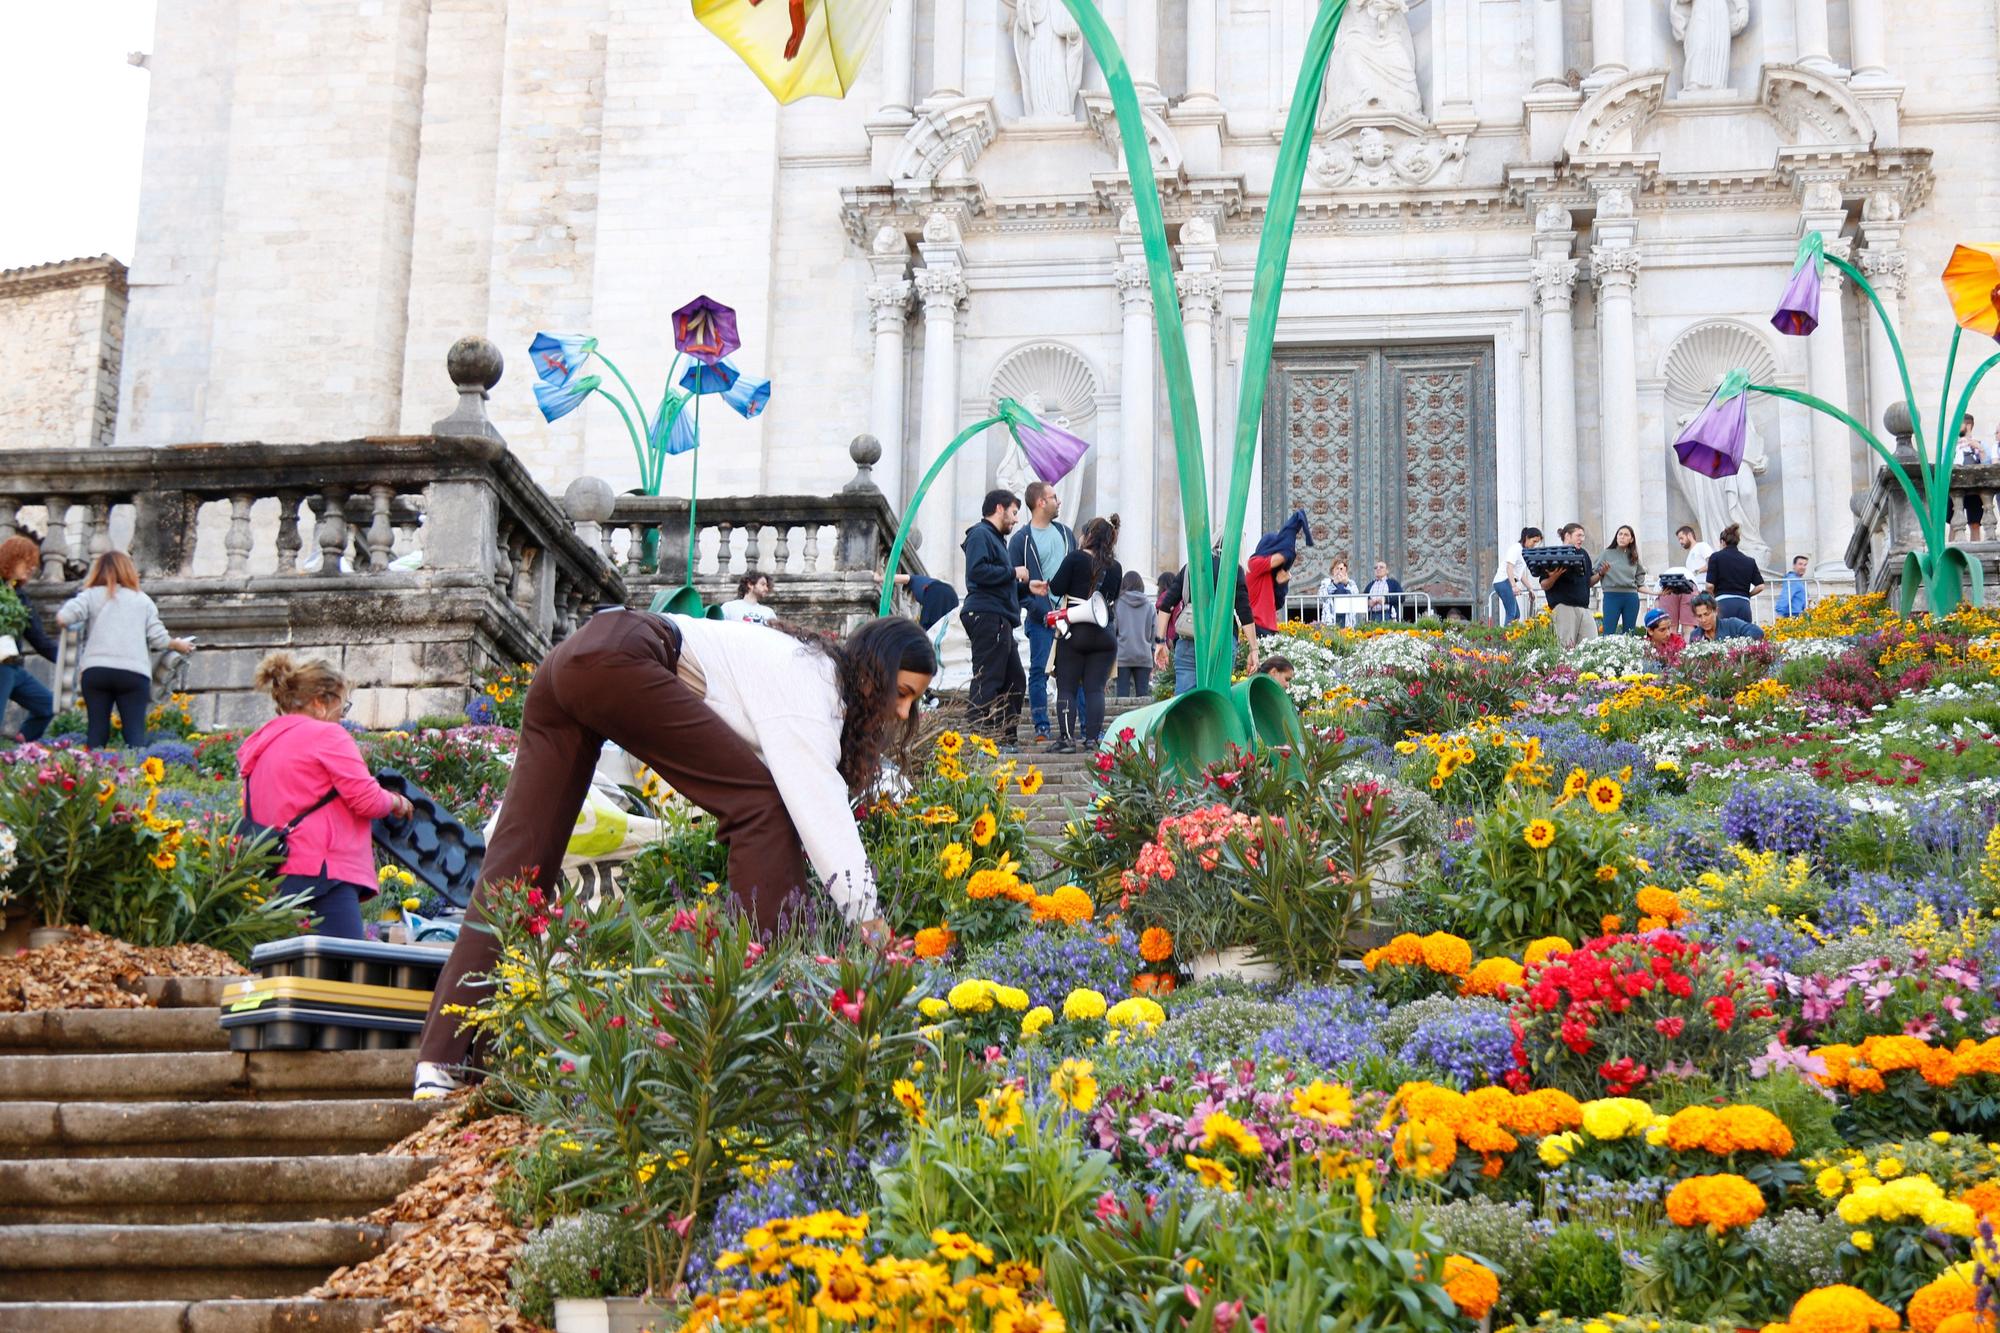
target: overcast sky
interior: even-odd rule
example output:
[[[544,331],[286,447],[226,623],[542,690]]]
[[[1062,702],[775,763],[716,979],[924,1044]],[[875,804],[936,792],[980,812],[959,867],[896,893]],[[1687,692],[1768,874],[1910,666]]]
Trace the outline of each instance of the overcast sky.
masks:
[[[132,262],[149,74],[126,63],[128,52],[151,50],[156,0],[83,0],[70,4],[40,4],[25,0],[0,0],[0,123],[9,127],[0,147],[0,179],[8,183],[6,207],[0,209],[0,270],[102,253]]]

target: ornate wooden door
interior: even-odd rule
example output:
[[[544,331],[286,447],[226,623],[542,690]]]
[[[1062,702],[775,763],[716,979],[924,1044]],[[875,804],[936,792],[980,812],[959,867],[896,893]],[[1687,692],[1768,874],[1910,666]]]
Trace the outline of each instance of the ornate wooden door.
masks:
[[[1491,344],[1278,349],[1274,359],[1263,433],[1264,514],[1272,527],[1297,508],[1306,509],[1319,542],[1304,573],[1303,588],[1316,588],[1334,554],[1345,554],[1357,583],[1365,583],[1377,558],[1384,559],[1407,591],[1427,591],[1440,611],[1453,606],[1480,611],[1497,552]]]

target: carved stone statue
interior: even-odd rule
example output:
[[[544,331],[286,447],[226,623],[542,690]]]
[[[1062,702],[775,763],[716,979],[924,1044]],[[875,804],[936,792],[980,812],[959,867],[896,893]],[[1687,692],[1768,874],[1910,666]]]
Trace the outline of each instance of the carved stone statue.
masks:
[[[1669,0],[1671,29],[1675,38],[1682,42],[1684,50],[1683,91],[1721,90],[1729,86],[1731,40],[1745,30],[1749,15],[1749,0]]]
[[[1010,33],[1021,81],[1024,119],[1031,121],[1071,121],[1082,84],[1083,45],[1080,31],[1062,0],[1008,0],[1012,13]]]
[[[1763,566],[1771,552],[1761,535],[1761,508],[1756,480],[1768,471],[1768,457],[1753,419],[1748,425],[1742,468],[1732,477],[1707,478],[1669,458],[1669,463],[1703,540],[1715,545],[1722,529],[1734,523],[1741,532],[1740,551]],[[1678,417],[1677,430],[1686,426],[1697,413],[1689,412]]]
[[[1358,0],[1350,9],[1336,35],[1328,72],[1323,123],[1333,123],[1353,115],[1384,112],[1422,120],[1424,113],[1417,77],[1415,50],[1408,17],[1409,8],[1423,0]]]

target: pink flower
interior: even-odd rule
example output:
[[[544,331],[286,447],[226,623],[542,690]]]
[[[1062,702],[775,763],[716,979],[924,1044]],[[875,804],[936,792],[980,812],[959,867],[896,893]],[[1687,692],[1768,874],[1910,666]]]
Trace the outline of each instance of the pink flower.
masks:
[[[561,1072],[565,1074],[575,1073],[576,1068],[574,1062],[567,1060],[563,1060],[559,1067]]]
[[[668,928],[670,932],[679,933],[686,933],[691,932],[696,928],[697,919],[693,913],[686,909],[679,909],[671,920]]]
[[[1126,1209],[1113,1193],[1108,1191],[1099,1195],[1095,1205],[1095,1214],[1099,1221],[1107,1224],[1116,1219],[1123,1219],[1126,1215]]]
[[[843,988],[836,991],[830,1002],[830,1009],[837,1016],[850,1023],[857,1024],[861,1021],[866,992],[857,992],[851,999]]]
[[[539,937],[547,933],[548,919],[542,916],[531,917],[527,924],[527,929],[531,935]]]

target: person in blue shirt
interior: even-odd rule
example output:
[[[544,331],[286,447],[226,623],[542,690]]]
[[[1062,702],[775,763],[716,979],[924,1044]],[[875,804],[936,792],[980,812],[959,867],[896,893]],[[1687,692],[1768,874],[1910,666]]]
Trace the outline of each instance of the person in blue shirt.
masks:
[[[1046,587],[1065,558],[1078,548],[1076,534],[1058,519],[1061,500],[1056,488],[1038,480],[1027,485],[1025,500],[1029,521],[1014,527],[1008,542],[1008,559],[1018,574],[1024,570],[1022,600],[1029,653],[1027,669],[1027,698],[1037,744],[1047,744],[1051,732],[1048,681],[1057,633],[1046,624],[1047,613],[1057,608]],[[1076,701],[1079,716],[1082,710],[1080,691]]]
[[[1781,619],[1804,615],[1807,607],[1807,594],[1805,581],[1808,562],[1806,554],[1793,557],[1790,571],[1783,577],[1777,598],[1776,613]]]
[[[1742,638],[1762,641],[1766,637],[1761,629],[1749,621],[1720,614],[1717,600],[1712,594],[1702,593],[1693,598],[1691,608],[1697,624],[1691,633],[1690,642],[1702,642],[1707,640]]]

